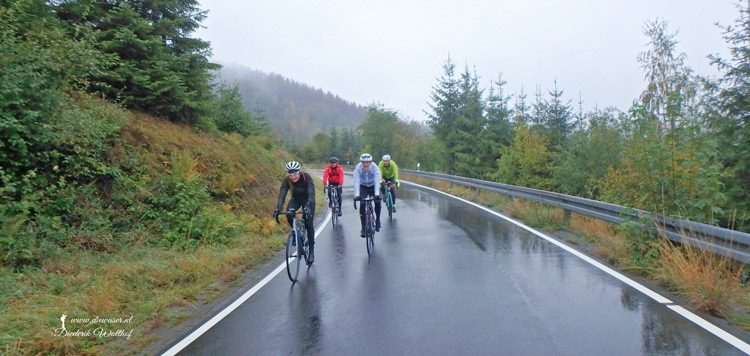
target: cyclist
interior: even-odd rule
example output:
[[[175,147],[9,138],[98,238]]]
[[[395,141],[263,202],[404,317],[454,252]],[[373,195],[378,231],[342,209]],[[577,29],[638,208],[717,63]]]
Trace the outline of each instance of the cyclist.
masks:
[[[354,169],[353,178],[355,201],[359,201],[364,196],[371,195],[375,197],[376,231],[380,231],[380,217],[381,207],[379,191],[374,185],[379,184],[381,178],[379,169],[376,165],[372,165],[372,156],[366,153],[361,155],[360,162]],[[365,218],[364,213],[365,209],[364,204],[360,204],[359,210],[361,223],[361,237],[365,237]]]
[[[398,167],[394,161],[392,161],[390,155],[383,155],[381,162],[377,165],[381,173],[382,177],[386,184],[392,183],[396,185],[396,188],[400,187],[400,183],[398,177]],[[391,189],[391,193],[394,213],[396,210],[396,194],[395,189]],[[385,196],[385,188],[381,185],[381,195]]]
[[[314,227],[313,223],[315,208],[315,189],[313,180],[309,174],[300,171],[300,164],[295,161],[290,161],[284,166],[287,172],[287,176],[282,182],[278,198],[276,209],[273,216],[274,220],[279,214],[288,191],[292,189],[292,193],[286,209],[296,211],[302,206],[306,218],[305,223],[309,244],[309,259],[307,259],[308,266],[314,262]],[[287,221],[291,227],[293,218],[287,215]]]
[[[330,157],[330,163],[325,169],[323,177],[323,185],[325,186],[329,183],[334,186],[336,186],[335,191],[338,203],[338,216],[342,216],[341,205],[341,197],[342,187],[344,179],[344,173],[342,168],[338,165],[338,161],[336,157]],[[329,204],[329,208],[331,208],[331,192],[330,188],[328,192]]]

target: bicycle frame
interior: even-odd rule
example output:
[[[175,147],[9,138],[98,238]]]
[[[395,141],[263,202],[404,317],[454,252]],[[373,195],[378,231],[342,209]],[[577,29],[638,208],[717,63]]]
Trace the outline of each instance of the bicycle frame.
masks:
[[[382,187],[384,187],[385,194],[384,195],[384,201],[389,215],[389,219],[392,219],[393,209],[393,200],[392,189],[394,189],[396,184],[389,182],[384,181],[380,183]]]
[[[323,188],[328,190],[328,194],[330,198],[332,209],[332,224],[335,228],[336,223],[338,219],[338,213],[340,209],[340,205],[338,197],[338,186],[329,184]]]
[[[330,197],[332,204],[334,208],[338,208],[338,204],[337,206],[339,199],[337,189],[342,186],[330,185],[330,184],[326,186],[325,185],[324,189],[327,189],[330,195]]]
[[[364,228],[365,230],[365,236],[368,256],[372,254],[374,247],[375,223],[374,209],[373,206],[374,197],[369,196],[361,200],[363,204],[365,204],[364,208],[365,224]],[[355,209],[358,207],[355,200],[354,205]]]
[[[290,230],[290,234],[287,239],[286,252],[286,265],[289,278],[293,283],[296,282],[302,258],[308,259],[309,247],[306,242],[307,238],[306,234],[305,219],[307,218],[303,210],[298,211],[292,210],[288,210],[283,212],[279,212],[279,215],[284,215],[292,217],[292,226]],[[297,219],[297,215],[302,215],[301,219]],[[277,215],[276,221],[279,222]]]

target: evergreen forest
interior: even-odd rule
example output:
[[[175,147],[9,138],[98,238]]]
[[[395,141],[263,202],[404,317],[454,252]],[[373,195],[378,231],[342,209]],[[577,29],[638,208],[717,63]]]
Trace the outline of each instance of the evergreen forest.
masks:
[[[341,98],[337,95],[295,81],[274,73],[269,74],[234,65],[222,67],[219,73],[220,80],[237,86],[242,97],[242,101],[246,108],[265,118],[274,133],[278,137],[289,147],[295,147],[307,142],[317,133],[326,132],[334,128],[353,128],[360,124],[366,117],[366,108]]]
[[[581,101],[566,100],[562,86],[553,79],[551,89],[509,94],[501,72],[484,87],[474,68],[459,68],[450,56],[443,62],[442,72],[429,95],[428,126],[400,118],[396,110],[377,104],[369,105],[367,118],[354,133],[336,129],[317,135],[300,154],[309,160],[323,160],[333,152],[354,161],[356,152],[368,152],[377,157],[387,153],[403,168],[416,169],[416,163],[426,170],[563,193],[617,204],[662,214],[748,232],[750,225],[750,18],[747,4],[738,6],[739,15],[735,24],[722,28],[730,57],[708,56],[722,74],[717,78],[702,77],[685,64],[686,55],[680,52],[677,35],[664,20],[649,21],[643,26],[643,34],[648,40],[648,48],[636,57],[647,83],[626,113],[611,106],[584,112]]]

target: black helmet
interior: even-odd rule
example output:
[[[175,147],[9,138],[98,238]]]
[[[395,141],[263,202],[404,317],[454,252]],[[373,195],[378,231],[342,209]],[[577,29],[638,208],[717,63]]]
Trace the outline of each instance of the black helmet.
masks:
[[[331,163],[337,163],[338,161],[339,160],[335,157],[331,157],[329,161]]]

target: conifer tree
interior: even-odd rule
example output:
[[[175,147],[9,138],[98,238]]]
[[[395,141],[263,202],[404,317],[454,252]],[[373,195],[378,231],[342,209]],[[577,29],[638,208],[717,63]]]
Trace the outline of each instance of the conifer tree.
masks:
[[[469,177],[479,177],[485,169],[484,165],[490,166],[490,163],[481,161],[480,148],[477,144],[477,140],[485,125],[484,112],[483,90],[479,89],[479,79],[475,69],[472,74],[467,66],[461,77],[459,87],[459,106],[457,111],[458,115],[453,129],[448,135],[448,140],[451,144],[451,151],[455,160],[453,174]]]
[[[535,130],[540,133],[544,132],[544,127],[547,120],[548,109],[547,108],[548,104],[543,97],[542,92],[540,86],[537,85],[536,90],[534,94],[535,100],[531,108],[532,113],[530,117],[531,128]]]
[[[453,150],[454,143],[449,140],[449,136],[455,127],[455,122],[458,116],[458,109],[460,104],[459,91],[459,82],[455,75],[455,65],[450,56],[443,65],[444,74],[438,79],[438,83],[433,87],[433,91],[430,97],[432,101],[429,105],[432,111],[427,114],[430,119],[428,123],[432,130],[438,144],[443,144],[448,152]],[[449,155],[445,160],[447,172],[451,172],[454,164],[454,157]]]
[[[190,37],[206,16],[206,12],[199,9],[197,0],[108,1],[100,0],[71,0],[59,4],[59,15],[74,25],[86,25],[93,29],[96,46],[99,51],[116,56],[107,72],[94,77],[91,89],[99,92],[109,99],[120,101],[130,108],[140,110],[175,121],[195,124],[203,121],[210,107],[211,89],[209,83],[212,78],[211,70],[220,67],[207,61],[210,50],[208,42]]]
[[[527,94],[525,94],[523,86],[521,86],[520,93],[516,98],[516,101],[513,110],[513,123],[515,127],[521,125],[526,126],[530,125],[530,118],[529,111],[530,109],[526,102]]]
[[[745,2],[744,6],[738,3],[739,16],[734,26],[724,27],[724,38],[730,46],[730,58],[726,59],[715,56],[710,56],[712,61],[723,73],[723,77],[719,79],[718,113],[711,121],[711,128],[718,143],[724,165],[734,170],[734,175],[726,175],[725,180],[728,188],[733,211],[731,215],[735,221],[726,222],[746,231],[750,231],[750,2]]]
[[[499,158],[502,147],[506,147],[512,145],[513,133],[511,120],[513,113],[509,103],[511,98],[510,94],[506,97],[504,88],[507,83],[502,77],[499,73],[497,80],[491,84],[488,94],[486,108],[486,117],[485,128],[480,133],[477,140],[478,144],[477,154],[481,165],[483,175],[495,171],[495,161]]]
[[[571,130],[570,119],[572,110],[570,106],[570,102],[564,103],[562,98],[563,90],[558,88],[556,79],[554,82],[554,90],[549,92],[551,99],[545,106],[546,111],[544,127],[548,142],[553,149],[559,150],[561,146],[568,137]]]

